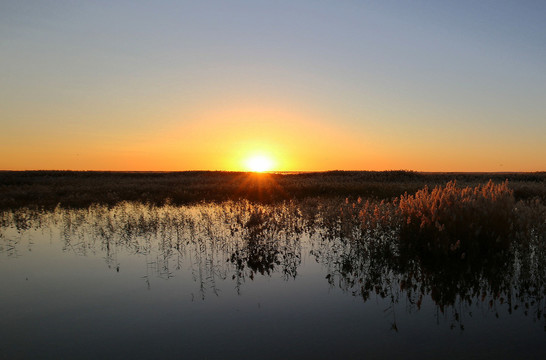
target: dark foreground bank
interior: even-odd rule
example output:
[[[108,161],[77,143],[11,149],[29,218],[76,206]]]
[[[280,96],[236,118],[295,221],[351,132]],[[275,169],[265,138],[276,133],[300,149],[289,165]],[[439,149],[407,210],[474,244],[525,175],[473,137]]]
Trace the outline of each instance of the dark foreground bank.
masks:
[[[111,205],[124,201],[136,201],[154,204],[185,204],[203,201],[216,201],[244,199],[266,203],[289,199],[300,199],[308,197],[358,197],[380,199],[388,199],[399,196],[406,192],[413,193],[426,185],[430,186],[441,185],[455,179],[460,186],[472,186],[492,180],[496,182],[503,182],[507,180],[517,199],[526,199],[536,197],[546,200],[546,172],[524,173],[423,173],[411,171],[338,171],[307,173],[279,174],[262,174],[238,172],[210,172],[202,171],[180,172],[107,172],[85,171],[0,171],[0,208],[37,207],[54,207],[60,205],[66,207],[85,207],[94,203]]]

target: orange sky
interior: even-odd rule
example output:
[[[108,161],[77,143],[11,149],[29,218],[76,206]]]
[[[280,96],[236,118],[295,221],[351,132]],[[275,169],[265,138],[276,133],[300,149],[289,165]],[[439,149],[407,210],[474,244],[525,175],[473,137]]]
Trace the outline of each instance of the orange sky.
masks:
[[[57,3],[48,7],[10,2],[0,10],[0,153],[0,170],[49,169],[163,171],[194,170],[245,170],[248,158],[256,155],[269,156],[277,171],[368,170],[405,169],[423,171],[546,171],[546,61],[546,31],[541,4],[500,4],[493,9],[472,2],[429,3],[388,5],[354,2],[235,2],[228,7],[213,1],[151,4],[88,3],[84,9],[76,3]]]
[[[62,138],[67,134],[40,136],[40,131],[21,136],[29,145],[20,148],[17,154],[2,159],[3,168],[15,170],[34,169],[111,170],[159,171],[172,170],[225,170],[246,171],[249,157],[260,155],[269,157],[274,165],[271,170],[288,171],[359,170],[411,169],[431,171],[535,171],[545,162],[538,150],[545,145],[528,143],[506,140],[491,144],[464,129],[451,129],[445,133],[438,133],[435,129],[423,130],[401,127],[387,135],[382,127],[363,129],[357,126],[337,125],[334,119],[312,112],[283,111],[280,106],[244,107],[239,105],[234,108],[225,107],[197,112],[193,121],[180,124],[173,120],[150,131],[146,129],[129,129],[106,135],[71,132],[72,138]],[[13,141],[2,145],[4,153],[19,144]]]

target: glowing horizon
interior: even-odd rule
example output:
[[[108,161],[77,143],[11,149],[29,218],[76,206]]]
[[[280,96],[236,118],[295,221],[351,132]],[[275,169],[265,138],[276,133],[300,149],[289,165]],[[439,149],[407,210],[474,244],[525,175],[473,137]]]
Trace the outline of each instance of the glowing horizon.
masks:
[[[0,7],[0,73],[2,80],[0,91],[0,170],[104,170],[119,171],[248,170],[247,158],[258,152],[271,157],[273,171],[388,170],[479,172],[546,171],[546,106],[543,98],[546,91],[546,26],[541,15],[546,13],[546,4],[538,3],[488,5],[474,2],[434,3],[286,2],[232,2],[229,6],[214,0],[141,4],[122,1],[114,3],[56,3],[49,6],[37,3],[5,2]]]
[[[275,169],[274,163],[272,159],[268,156],[260,155],[253,155],[245,161],[245,165],[248,170],[254,172],[261,172],[274,171]]]

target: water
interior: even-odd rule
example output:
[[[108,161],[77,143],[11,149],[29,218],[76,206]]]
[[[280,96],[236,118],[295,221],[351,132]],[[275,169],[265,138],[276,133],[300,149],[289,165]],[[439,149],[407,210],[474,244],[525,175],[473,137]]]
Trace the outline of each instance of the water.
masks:
[[[320,358],[543,358],[546,353],[543,252],[513,253],[491,261],[485,266],[467,264],[446,266],[447,271],[433,271],[433,266],[405,259],[393,247],[395,234],[390,228],[359,235],[359,242],[323,207],[289,203],[273,206],[257,206],[244,201],[181,207],[124,204],[111,208],[96,206],[80,210],[29,211],[3,212],[0,235],[0,302],[2,309],[0,320],[0,358],[187,358],[191,359]]]

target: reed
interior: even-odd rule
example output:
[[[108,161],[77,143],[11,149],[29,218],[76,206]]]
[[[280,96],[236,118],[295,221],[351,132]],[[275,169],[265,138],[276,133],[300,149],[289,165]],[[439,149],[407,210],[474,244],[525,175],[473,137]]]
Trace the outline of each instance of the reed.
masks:
[[[478,255],[483,255],[488,252],[507,249],[510,244],[510,238],[517,226],[517,220],[514,211],[516,204],[513,192],[508,186],[508,182],[496,184],[491,181],[485,184],[472,187],[458,187],[455,181],[451,181],[444,186],[438,186],[431,190],[427,187],[418,191],[413,195],[404,194],[396,202],[403,220],[401,225],[400,240],[402,246],[428,252],[446,255],[452,253],[463,257],[469,254]]]
[[[546,203],[546,173],[422,173],[411,171],[337,171],[312,173],[260,174],[233,172],[98,172],[49,171],[0,171],[0,209],[11,209],[23,207],[54,208],[59,204],[64,207],[83,208],[95,203],[113,206],[124,201],[133,201],[158,205],[169,204],[177,205],[198,203],[204,201],[246,200],[263,203],[275,203],[290,199],[299,200],[318,197],[325,198],[344,198],[389,201],[406,193],[414,193],[426,186],[433,188],[452,180],[463,186],[475,186],[491,179],[495,182],[509,181],[509,186],[517,200],[537,198]]]
[[[391,300],[393,305],[405,299],[416,312],[426,298],[430,298],[442,313],[453,312],[454,323],[463,326],[461,318],[465,308],[472,310],[471,304],[482,304],[490,309],[503,306],[510,312],[520,307],[540,321],[546,320],[544,305],[546,270],[546,207],[539,199],[516,201],[508,182],[490,182],[474,186],[460,186],[455,182],[406,194],[392,200],[346,199],[318,197],[268,204],[246,201],[206,202],[188,206],[143,204],[138,202],[121,202],[114,206],[96,204],[84,209],[69,209],[59,206],[52,210],[22,208],[0,212],[0,254],[19,256],[24,250],[23,234],[47,230],[52,234],[58,233],[65,251],[76,252],[79,256],[101,251],[111,271],[123,271],[125,264],[120,254],[129,253],[142,258],[146,265],[145,281],[148,287],[153,276],[169,279],[181,270],[190,271],[203,299],[208,291],[218,296],[217,281],[231,278],[238,293],[245,282],[259,276],[273,276],[278,273],[286,280],[296,278],[307,252],[327,270],[326,278],[329,283],[366,301],[375,296]]]

